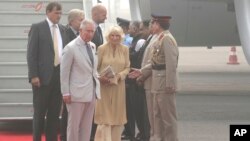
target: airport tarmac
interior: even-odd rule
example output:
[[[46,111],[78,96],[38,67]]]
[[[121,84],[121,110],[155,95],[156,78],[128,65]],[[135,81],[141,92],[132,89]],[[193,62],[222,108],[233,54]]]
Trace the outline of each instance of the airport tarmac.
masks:
[[[230,51],[230,47],[213,47],[212,49],[208,49],[205,47],[179,47],[180,52],[178,69],[179,73],[179,84],[180,88],[177,94],[176,93],[177,102],[179,141],[229,141],[229,128],[230,124],[250,124],[250,109],[249,111],[250,103],[250,68],[245,58],[241,47],[238,47],[236,52],[239,64],[237,65],[228,65]],[[26,126],[17,126],[21,124],[4,123],[0,121],[0,131],[6,130],[11,131],[17,129],[21,131],[26,130],[31,133],[31,122]]]
[[[242,47],[238,46],[236,48],[236,52],[235,52],[238,59],[239,65],[228,65],[229,60],[229,56],[232,52],[231,51],[231,47],[214,47],[210,49],[206,47],[179,47],[179,71],[182,72],[193,71],[191,72],[198,71],[213,71],[211,72],[220,71],[245,71],[249,70],[249,66],[246,60],[243,52]],[[213,66],[212,68],[210,67]]]
[[[178,69],[179,73],[179,87],[181,92],[194,91],[227,91],[250,90],[249,75],[250,71],[250,67],[247,62],[241,47],[236,47],[236,54],[239,65],[231,65],[227,64],[229,61],[229,55],[231,54],[230,47],[213,47],[212,49],[208,49],[205,47],[180,47],[179,65]],[[234,73],[239,74],[234,76]]]
[[[229,141],[229,128],[230,124],[250,124],[250,112],[248,109],[250,106],[249,102],[250,98],[250,68],[246,60],[241,47],[237,47],[236,52],[237,58],[239,65],[231,65],[227,64],[229,61],[229,55],[232,54],[230,47],[214,47],[210,50],[205,47],[201,48],[189,47],[191,48],[180,47],[179,73],[179,83],[180,89],[177,95],[177,108],[179,120],[179,137],[180,141]]]

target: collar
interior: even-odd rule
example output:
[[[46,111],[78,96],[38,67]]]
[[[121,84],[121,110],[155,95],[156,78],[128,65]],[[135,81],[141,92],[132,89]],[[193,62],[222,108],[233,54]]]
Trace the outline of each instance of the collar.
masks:
[[[54,24],[54,23],[51,22],[48,17],[46,19],[49,25],[49,27],[52,27]],[[55,24],[57,26],[58,29],[58,24]]]
[[[96,28],[100,25],[95,22],[94,22],[94,24],[95,23],[95,28]]]
[[[69,26],[75,35],[77,34],[77,31],[71,26]]]
[[[80,40],[78,40],[79,42],[80,47],[81,46],[83,45],[86,46],[84,45],[89,44],[91,47],[90,42],[85,42],[80,36],[76,37]]]

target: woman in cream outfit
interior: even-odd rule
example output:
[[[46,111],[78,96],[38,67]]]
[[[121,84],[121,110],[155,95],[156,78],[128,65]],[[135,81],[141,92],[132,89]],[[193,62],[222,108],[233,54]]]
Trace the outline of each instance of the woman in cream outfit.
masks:
[[[99,79],[101,83],[101,100],[98,100],[96,104],[94,120],[97,125],[97,130],[95,136],[95,141],[121,141],[121,135],[123,126],[127,121],[126,117],[125,86],[125,79],[130,70],[129,51],[127,46],[122,45],[124,34],[122,30],[119,26],[112,26],[108,32],[106,36],[107,43],[104,44],[98,47],[98,71],[101,72],[105,68],[110,65],[115,73],[115,78],[108,78],[104,76],[100,77]],[[117,81],[117,83],[113,82]]]

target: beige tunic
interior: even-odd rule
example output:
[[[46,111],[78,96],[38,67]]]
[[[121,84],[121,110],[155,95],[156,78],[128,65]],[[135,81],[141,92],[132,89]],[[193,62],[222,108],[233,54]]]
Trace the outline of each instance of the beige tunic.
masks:
[[[96,106],[94,120],[96,124],[118,125],[122,125],[126,123],[127,122],[126,115],[126,108],[125,87],[125,80],[126,76],[129,72],[130,68],[129,54],[129,50],[127,46],[121,45],[116,48],[114,52],[113,53],[113,48],[107,43],[102,45],[98,48],[98,70],[99,72],[109,65],[111,65],[115,72],[116,73],[120,74],[121,78],[121,82],[120,80],[117,85],[105,85],[101,84],[101,99],[97,101]]]
[[[177,117],[176,106],[175,91],[169,91],[168,87],[175,89],[177,88],[177,69],[178,59],[179,53],[177,44],[174,38],[171,33],[167,30],[159,34],[157,38],[152,45],[153,49],[151,63],[143,67],[141,71],[142,71],[143,75],[147,76],[152,74],[152,80],[151,91],[154,95],[153,103],[154,115],[154,127],[153,125],[154,138],[155,140],[174,141],[178,141],[177,124]],[[161,68],[156,68],[157,64],[159,66],[164,66]]]
[[[177,44],[174,38],[171,33],[167,30],[158,35],[157,39],[152,44],[153,51],[152,53],[151,64],[148,64],[142,68],[142,72],[145,78],[152,74],[152,80],[151,91],[154,93],[165,93],[165,88],[167,87],[171,87],[175,89],[177,89],[177,68],[179,52],[178,49]],[[154,64],[159,65],[165,64],[166,69],[162,70],[152,70],[152,65],[156,65]]]

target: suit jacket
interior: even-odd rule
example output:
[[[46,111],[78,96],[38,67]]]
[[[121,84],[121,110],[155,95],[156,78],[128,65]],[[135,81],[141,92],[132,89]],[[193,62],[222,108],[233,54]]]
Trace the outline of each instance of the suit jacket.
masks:
[[[138,52],[137,63],[139,68],[141,68],[141,66],[143,59],[144,53],[150,42],[152,37],[153,37],[153,35],[149,35],[147,39],[148,40],[145,40],[142,46],[139,50]]]
[[[51,34],[50,28],[48,23],[46,19],[44,21],[34,24],[32,24],[28,37],[27,57],[28,69],[28,73],[29,81],[34,77],[39,77],[40,81],[42,85],[48,85],[52,76],[54,68],[54,53],[53,40]],[[66,40],[65,27],[59,24],[58,24],[62,39],[63,43],[62,42],[63,48],[66,44]]]
[[[91,61],[87,52],[86,46],[84,41],[82,40],[80,36],[79,36],[71,42],[64,48],[63,53],[61,65],[61,70],[60,74],[61,78],[61,91],[63,95],[66,94],[70,94],[71,96],[71,100],[74,102],[91,102],[95,92],[95,94],[98,99],[100,99],[100,85],[99,81],[97,77],[98,76],[97,69],[98,60],[96,50],[94,43],[90,42],[91,47],[94,59],[94,64],[92,65]]]
[[[68,37],[67,42],[67,43],[71,42],[73,40],[77,37],[76,35],[72,30],[69,25],[67,25],[66,29],[67,39]]]

